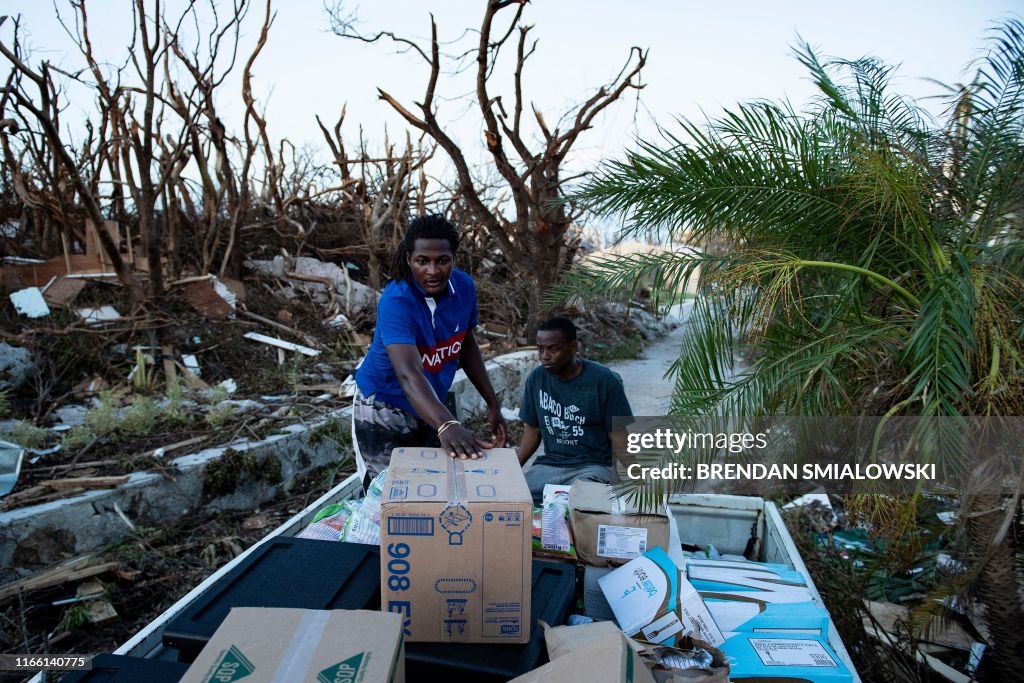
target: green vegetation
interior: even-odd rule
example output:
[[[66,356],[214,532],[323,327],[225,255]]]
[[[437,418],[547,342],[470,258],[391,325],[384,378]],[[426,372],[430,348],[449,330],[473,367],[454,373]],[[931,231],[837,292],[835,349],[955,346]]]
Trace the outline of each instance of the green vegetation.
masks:
[[[11,441],[26,448],[35,449],[42,448],[45,444],[47,436],[47,430],[37,427],[26,421],[22,420],[18,420],[14,424],[7,438]]]
[[[351,435],[350,431],[342,421],[335,418],[331,418],[310,432],[308,439],[309,445],[314,446],[319,444],[325,440],[331,441],[340,449],[348,449],[351,445]]]
[[[595,341],[587,343],[584,356],[591,360],[602,363],[618,360],[637,358],[642,349],[640,334],[633,330],[626,330],[621,336],[607,344],[602,341]]]
[[[980,474],[960,447],[966,416],[1024,415],[1024,175],[1024,24],[1012,20],[993,30],[972,82],[947,89],[949,109],[940,122],[891,88],[892,67],[872,58],[822,60],[806,43],[795,51],[818,88],[818,96],[802,111],[785,102],[758,101],[739,105],[716,120],[699,123],[683,120],[666,144],[647,142],[589,179],[579,198],[601,212],[625,217],[624,236],[638,236],[657,226],[677,241],[722,246],[702,252],[610,257],[592,260],[575,270],[554,296],[606,296],[650,281],[656,301],[671,302],[699,270],[700,286],[674,372],[677,384],[672,411],[678,415],[771,416],[881,415],[946,418],[921,422],[915,435],[927,456],[969,481]],[[991,633],[989,660],[994,679],[1008,680],[1024,669],[1024,624],[1013,521],[1017,507],[994,494],[964,498],[968,545],[975,565],[957,588],[958,600],[976,596],[984,603]],[[921,547],[914,511],[917,500],[868,496],[847,503],[891,539]],[[647,503],[661,498],[664,481],[639,482],[634,489]],[[735,358],[740,351],[753,351],[751,366],[735,376]]]
[[[124,414],[118,426],[119,430],[125,434],[142,435],[151,433],[156,426],[161,416],[161,411],[157,401],[147,396],[142,396],[136,398]]]
[[[206,414],[204,419],[208,425],[214,428],[218,428],[235,420],[237,416],[235,409],[229,404],[214,405]]]
[[[205,469],[203,488],[204,494],[212,498],[231,494],[235,491],[243,476],[247,474],[255,479],[274,484],[280,483],[282,479],[281,465],[277,458],[271,455],[258,459],[249,451],[242,452],[229,448],[216,460],[209,463]]]
[[[62,441],[64,448],[69,449],[81,448],[94,439],[113,435],[119,424],[118,414],[119,410],[117,400],[109,389],[99,393],[96,405],[86,413],[84,421],[67,432]]]

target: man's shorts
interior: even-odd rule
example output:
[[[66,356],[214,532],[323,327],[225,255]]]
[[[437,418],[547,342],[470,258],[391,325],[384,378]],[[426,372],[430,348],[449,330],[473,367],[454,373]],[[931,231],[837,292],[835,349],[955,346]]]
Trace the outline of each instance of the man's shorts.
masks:
[[[441,446],[435,430],[416,416],[399,408],[366,397],[356,388],[353,402],[352,421],[352,433],[358,473],[366,483],[389,465],[391,454],[395,448],[408,447],[434,447]]]

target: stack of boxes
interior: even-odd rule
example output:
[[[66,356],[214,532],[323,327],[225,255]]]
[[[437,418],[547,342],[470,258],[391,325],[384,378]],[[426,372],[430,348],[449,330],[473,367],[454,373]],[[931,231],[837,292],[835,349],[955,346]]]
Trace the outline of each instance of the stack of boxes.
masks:
[[[732,681],[756,681],[760,679],[846,683],[854,679],[828,642],[830,615],[816,600],[801,573],[785,565],[754,562],[741,559],[715,560],[700,556],[685,557],[676,538],[662,544],[660,531],[674,528],[668,512],[645,516],[614,498],[611,487],[593,483],[577,484],[571,493],[573,530],[580,559],[588,563],[585,569],[585,613],[596,619],[614,619],[625,635],[654,645],[679,646],[686,635],[721,650],[730,661]],[[604,600],[596,595],[595,584]]]
[[[575,593],[575,564],[535,562],[532,557],[532,500],[513,450],[496,448],[477,460],[452,460],[437,448],[396,449],[381,500],[380,614],[358,610],[234,608],[189,669],[185,681],[201,683],[247,680],[411,680],[428,679],[498,681],[534,669],[517,682],[565,680],[567,675],[604,670],[610,680],[648,680],[644,667],[624,636],[653,645],[680,647],[688,636],[727,658],[732,669],[719,672],[733,681],[805,681],[847,683],[854,679],[828,642],[831,621],[800,573],[785,565],[684,555],[670,511],[641,515],[634,505],[613,495],[611,486],[589,482],[575,483],[569,496],[569,518],[584,585],[584,612],[592,618],[616,623],[594,631],[601,644],[582,646],[542,667],[542,636],[535,622],[542,606],[550,609],[556,623],[566,615]],[[542,583],[547,591],[536,606],[530,603]]]

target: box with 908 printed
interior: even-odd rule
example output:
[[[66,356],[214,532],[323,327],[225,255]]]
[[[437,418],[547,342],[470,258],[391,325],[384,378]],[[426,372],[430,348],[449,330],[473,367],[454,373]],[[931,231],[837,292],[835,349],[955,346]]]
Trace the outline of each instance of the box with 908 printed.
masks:
[[[406,448],[393,451],[381,505],[381,572],[382,610],[401,613],[407,642],[525,643],[530,634],[532,498],[513,449],[491,449],[479,460],[450,459],[440,448]]]

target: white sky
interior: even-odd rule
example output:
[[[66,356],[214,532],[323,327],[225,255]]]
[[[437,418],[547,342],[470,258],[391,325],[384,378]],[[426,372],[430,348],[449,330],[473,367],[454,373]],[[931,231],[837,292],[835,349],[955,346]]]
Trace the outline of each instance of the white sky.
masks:
[[[654,120],[669,127],[675,116],[702,118],[744,99],[787,97],[800,104],[813,93],[804,71],[790,53],[798,33],[824,54],[850,58],[872,55],[901,65],[897,82],[903,91],[919,96],[937,93],[937,87],[920,79],[926,76],[950,83],[964,80],[963,67],[978,55],[986,29],[1021,6],[1007,0],[862,0],[858,2],[803,0],[696,2],[689,0],[533,0],[524,15],[540,42],[523,75],[528,101],[536,104],[550,122],[569,105],[582,101],[620,69],[632,44],[650,49],[640,101],[633,90],[578,141],[575,164],[589,166],[602,157],[614,156],[637,134],[652,136]],[[343,104],[349,105],[344,134],[353,141],[361,124],[370,143],[380,143],[385,125],[394,137],[405,125],[375,93],[379,85],[410,107],[422,96],[428,69],[418,56],[396,54],[392,43],[368,45],[333,36],[321,0],[275,2],[277,17],[268,42],[254,69],[256,95],[266,107],[271,137],[322,147],[322,138],[313,116],[319,114],[331,128]],[[415,38],[429,36],[429,10],[432,5],[442,41],[453,40],[479,24],[483,2],[466,0],[427,3],[410,0],[377,0],[348,5],[358,12],[364,34],[384,29]],[[70,42],[57,23],[55,9],[49,0],[3,0],[0,13],[22,16],[34,64],[45,58],[68,67],[81,64],[68,53]],[[124,61],[131,17],[130,0],[93,0],[89,4],[94,44],[114,61]],[[484,161],[480,117],[462,101],[440,101],[440,117],[464,145],[471,162]],[[229,80],[219,103],[232,130],[237,131],[242,116],[238,80]],[[240,59],[242,63],[257,35],[264,7],[258,2],[247,17]],[[442,77],[439,95],[453,99],[471,90],[468,81]],[[512,71],[499,72],[494,92],[509,91]],[[79,96],[72,105],[85,115],[93,110],[93,102]],[[469,48],[476,37],[470,34],[452,53]],[[3,40],[10,40],[10,25],[0,31]],[[512,7],[498,14],[511,19]]]

